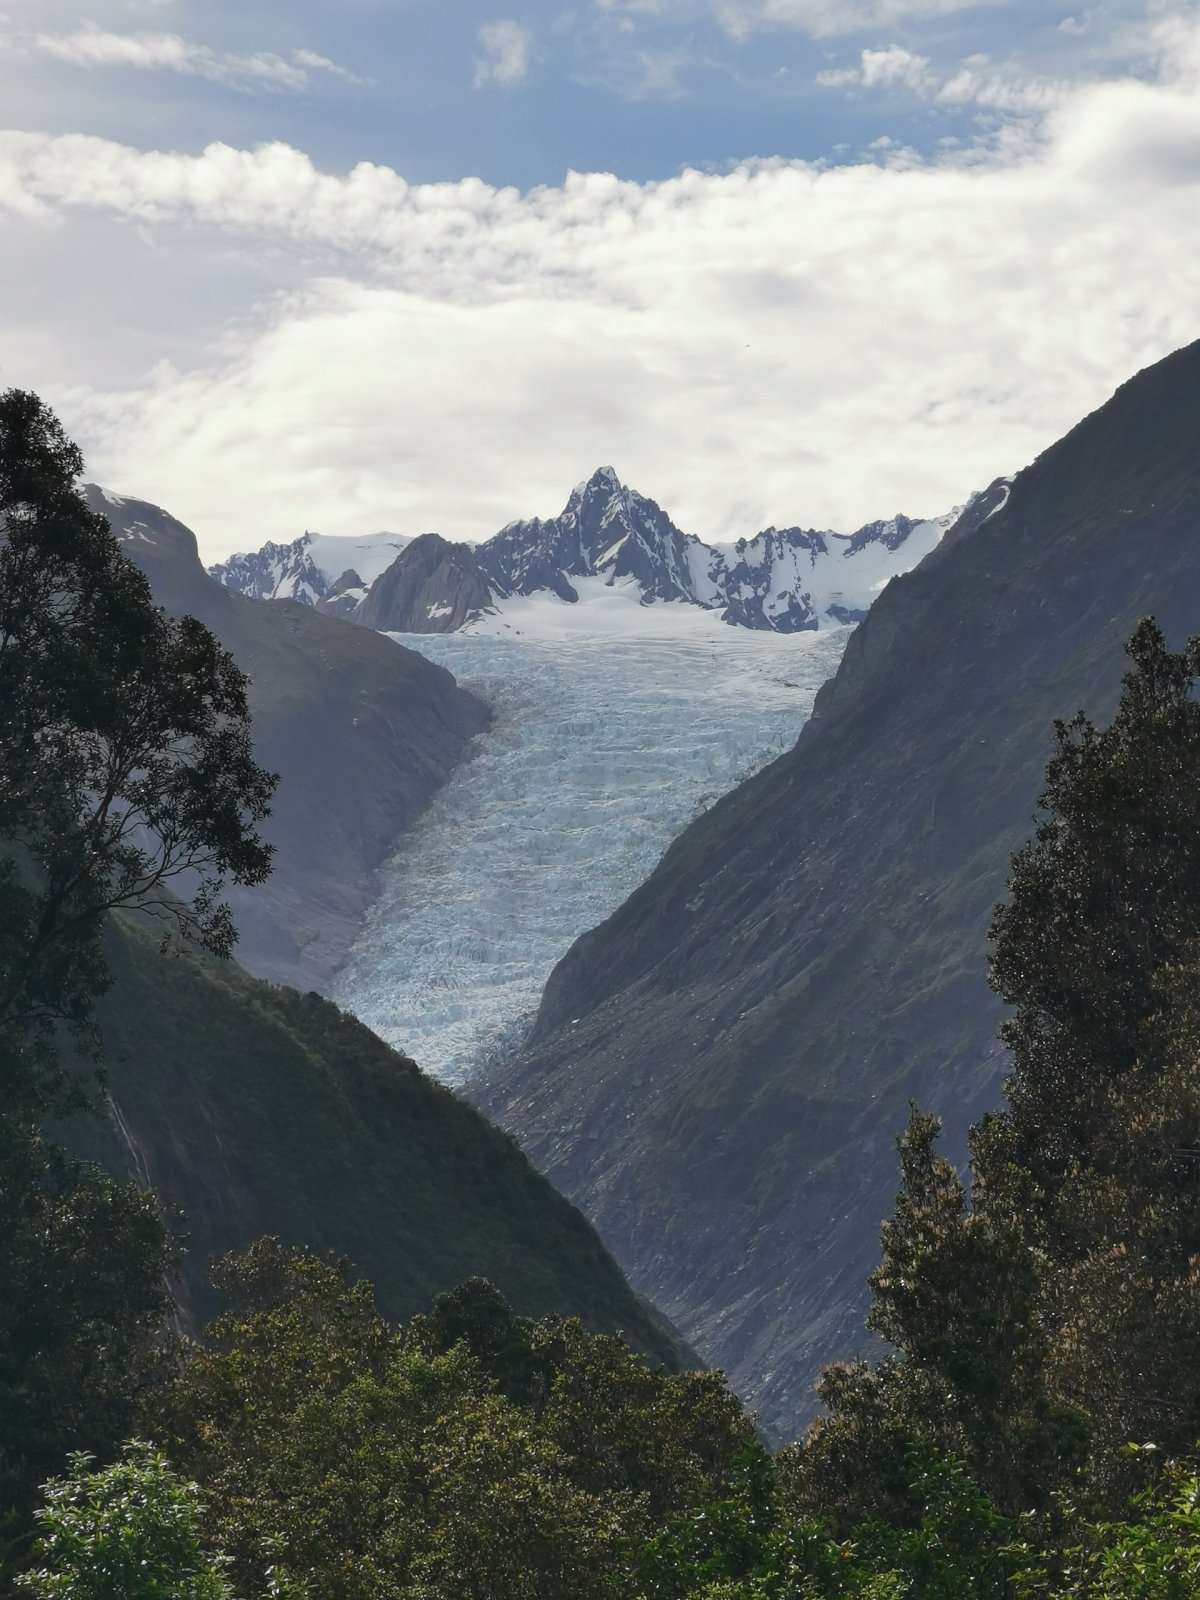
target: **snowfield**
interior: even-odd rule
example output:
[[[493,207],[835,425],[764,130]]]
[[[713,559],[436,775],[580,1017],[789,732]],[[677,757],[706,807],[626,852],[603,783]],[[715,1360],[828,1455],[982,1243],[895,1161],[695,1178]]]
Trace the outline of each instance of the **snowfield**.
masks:
[[[501,610],[457,634],[393,636],[446,668],[494,708],[494,724],[381,874],[381,893],[335,986],[334,998],[431,1073],[453,1084],[486,1070],[488,1060],[524,1036],[550,971],[577,937],[612,913],[649,873],[667,846],[696,813],[795,742],[820,684],[837,668],[850,628],[785,635],[728,627],[712,613],[688,604],[640,605],[636,585],[611,587],[598,578],[577,581],[581,601],[573,606],[545,594],[503,602]]]

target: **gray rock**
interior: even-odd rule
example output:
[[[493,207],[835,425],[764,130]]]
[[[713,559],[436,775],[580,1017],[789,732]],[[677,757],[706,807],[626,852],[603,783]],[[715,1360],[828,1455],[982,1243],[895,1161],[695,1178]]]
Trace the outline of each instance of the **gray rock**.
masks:
[[[380,576],[349,616],[357,624],[384,632],[425,633],[452,633],[490,608],[493,596],[469,546],[451,543],[435,534],[425,534],[413,540]]]
[[[653,1296],[709,1361],[725,1366],[775,1438],[795,1437],[812,1411],[811,1383],[824,1363],[864,1348],[865,1281],[898,1180],[893,1142],[911,1098],[946,1117],[948,1150],[960,1154],[965,1127],[999,1097],[1004,1062],[994,1036],[1001,1008],[986,982],[986,932],[1014,850],[1029,834],[1057,717],[1110,714],[1124,668],[1123,645],[1142,615],[1156,613],[1174,646],[1200,629],[1200,343],[1143,372],[1012,482],[998,480],[916,570],[891,582],[854,634],[795,749],[710,809],[673,844],[652,876],[608,921],[579,940],[550,977],[531,1042],[473,1091],[478,1104],[519,1137],[532,1159],[592,1217],[639,1289]]]

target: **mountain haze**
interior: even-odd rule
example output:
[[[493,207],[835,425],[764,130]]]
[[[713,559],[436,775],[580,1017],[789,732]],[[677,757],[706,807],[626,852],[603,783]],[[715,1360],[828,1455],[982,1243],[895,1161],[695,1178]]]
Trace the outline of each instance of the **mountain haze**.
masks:
[[[477,1103],[518,1135],[536,1163],[595,1220],[637,1287],[654,1297],[711,1362],[723,1365],[777,1437],[795,1436],[811,1408],[810,1385],[821,1364],[863,1346],[864,1276],[877,1260],[879,1224],[897,1187],[893,1137],[912,1097],[945,1115],[953,1137],[997,1099],[1004,1063],[993,1037],[1000,1010],[986,983],[986,931],[1014,849],[1029,833],[1056,717],[1108,714],[1116,699],[1125,642],[1141,615],[1156,613],[1173,643],[1200,629],[1200,344],[1142,372],[1016,479],[996,482],[917,569],[892,581],[855,634],[794,749],[710,809],[673,844],[652,876],[608,921],[578,941],[550,978],[530,1043],[474,1088]]]

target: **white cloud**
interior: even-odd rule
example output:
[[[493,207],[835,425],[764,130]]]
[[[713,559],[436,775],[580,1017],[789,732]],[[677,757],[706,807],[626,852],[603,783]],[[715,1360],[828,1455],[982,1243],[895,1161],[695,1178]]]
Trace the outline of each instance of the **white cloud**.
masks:
[[[937,100],[944,105],[975,105],[987,110],[1018,114],[1046,111],[1076,91],[1066,80],[1050,80],[1026,74],[1010,66],[998,70],[992,67],[987,57],[970,57],[945,81],[937,88]]]
[[[914,22],[933,20],[992,4],[995,0],[593,0],[598,10],[611,14],[685,21],[703,12],[714,14],[726,30],[737,37],[769,28],[794,28],[817,37],[842,35]]]
[[[327,72],[355,82],[353,74],[324,57],[303,49],[286,58],[268,51],[249,54],[220,53],[171,32],[147,32],[123,33],[106,30],[88,23],[70,32],[25,34],[18,42],[37,52],[80,67],[127,67],[145,70],[167,70],[241,87],[262,87],[297,92],[308,87],[314,72]]]
[[[352,72],[320,54],[306,49],[298,49],[292,53],[292,60],[300,67],[310,71],[325,72],[353,83],[361,83],[365,81]]]
[[[922,165],[914,156],[839,167],[776,161],[645,185],[592,174],[524,194],[475,181],[411,186],[389,168],[363,164],[344,176],[325,173],[287,145],[238,150],[216,144],[198,156],[136,151],[103,140],[10,133],[0,137],[0,204],[14,213],[5,234],[32,230],[65,260],[117,260],[161,325],[173,328],[172,362],[135,381],[114,380],[105,351],[123,348],[122,317],[105,318],[102,283],[89,284],[91,339],[80,346],[30,273],[0,296],[5,381],[45,389],[88,452],[90,469],[115,488],[161,501],[198,528],[211,555],[313,526],[352,533],[384,526],[483,538],[512,516],[554,512],[581,474],[608,459],[698,535],[729,538],[774,521],[845,527],[900,509],[927,514],[1030,459],[1138,368],[1200,333],[1200,30],[1171,36],[1175,62],[1153,76],[1084,85],[1010,125],[1005,138]],[[242,306],[221,340],[198,326],[180,265],[201,259],[206,281],[248,260],[282,287]]]
[[[871,89],[904,88],[920,97],[951,106],[973,106],[1004,113],[1044,113],[1080,88],[1068,80],[1051,80],[1026,73],[1010,62],[996,68],[986,55],[974,55],[963,60],[947,77],[936,74],[929,59],[897,45],[878,50],[863,49],[858,66],[820,71],[815,81],[826,88]]]
[[[841,35],[950,16],[988,4],[990,0],[714,0],[718,17],[726,28],[736,35],[771,27],[793,27],[817,37]]]
[[[474,81],[476,87],[494,84],[514,88],[527,78],[531,63],[530,36],[527,30],[513,20],[501,19],[483,25],[477,32],[477,41],[483,53],[476,61]]]
[[[603,88],[630,102],[646,100],[671,100],[679,98],[687,92],[689,76],[701,72],[714,72],[731,75],[728,65],[688,43],[668,50],[637,49],[617,60],[590,62],[586,68],[572,72],[570,81],[586,86]]]
[[[861,86],[869,88],[901,86],[918,93],[924,92],[934,81],[929,59],[899,46],[891,46],[880,50],[865,49],[861,52],[860,65],[855,68],[827,70],[817,75],[818,83],[831,87]]]

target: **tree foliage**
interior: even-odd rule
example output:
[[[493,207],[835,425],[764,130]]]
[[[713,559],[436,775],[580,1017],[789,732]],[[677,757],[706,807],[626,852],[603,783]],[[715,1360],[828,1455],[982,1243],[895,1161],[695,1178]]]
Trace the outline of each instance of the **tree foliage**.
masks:
[[[153,906],[211,949],[225,954],[236,937],[220,892],[226,875],[241,883],[259,882],[269,870],[270,852],[254,829],[266,814],[274,779],[254,764],[243,675],[209,631],[192,618],[168,619],[153,603],[146,580],[124,554],[104,518],[90,511],[75,486],[83,461],[50,412],[31,394],[10,390],[0,397],[0,836],[0,884],[7,912],[0,933],[0,1027],[25,1033],[62,1020],[82,1027],[105,976],[98,940],[103,913],[119,905]]]
[[[36,1567],[21,1579],[19,1588],[37,1600],[207,1600],[230,1600],[219,1562],[202,1551],[199,1532],[201,1512],[196,1485],[179,1481],[159,1452],[140,1442],[129,1443],[116,1463],[96,1471],[88,1455],[73,1455],[70,1474],[46,1484],[44,1505],[37,1514],[39,1533]]]
[[[375,1313],[368,1285],[352,1281],[343,1268],[266,1240],[246,1255],[223,1262],[218,1276],[235,1303],[210,1329],[146,1419],[173,1460],[205,1486],[210,1541],[231,1559],[231,1575],[241,1596],[265,1595],[271,1580],[325,1600],[380,1600],[397,1596],[455,1600],[605,1596],[624,1541],[647,1533],[704,1486],[726,1484],[752,1432],[722,1380],[713,1374],[670,1376],[652,1368],[616,1337],[587,1334],[575,1320],[516,1318],[491,1287],[475,1279],[395,1333]]]
[[[1009,899],[997,909],[992,929],[991,984],[1015,1010],[1000,1032],[1013,1053],[1006,1120],[1020,1161],[1045,1185],[1060,1182],[1077,1159],[1091,1160],[1109,1113],[1105,1097],[1144,1056],[1146,1021],[1159,1010],[1158,978],[1191,947],[1200,928],[1200,704],[1192,693],[1200,665],[1200,638],[1172,654],[1153,619],[1144,619],[1126,646],[1133,663],[1111,724],[1100,729],[1081,712],[1071,722],[1055,724],[1056,752],[1049,765],[1036,835],[1013,859]]]
[[[13,1528],[29,1531],[28,1517],[37,1485],[62,1465],[69,1451],[109,1452],[116,1447],[131,1427],[135,1392],[151,1358],[152,1343],[168,1308],[165,1278],[171,1252],[155,1200],[132,1184],[119,1184],[71,1160],[31,1122],[0,1114],[0,1282],[0,1514],[7,1512]],[[6,1566],[0,1554],[0,1579]]]
[[[993,922],[992,982],[1015,1009],[1002,1031],[1013,1052],[1006,1107],[971,1130],[967,1183],[935,1148],[938,1120],[915,1110],[900,1144],[903,1187],[884,1230],[882,1264],[872,1278],[871,1323],[897,1351],[878,1368],[835,1368],[823,1380],[829,1414],[788,1458],[784,1474],[795,1505],[823,1511],[844,1527],[868,1518],[914,1520],[902,1464],[920,1437],[962,1457],[973,1477],[1007,1515],[1037,1514],[1049,1531],[1064,1507],[1116,1509],[1156,1462],[1193,1447],[1200,1434],[1200,1039],[1200,706],[1192,693],[1200,664],[1200,640],[1173,654],[1150,619],[1129,641],[1132,663],[1113,722],[1099,729],[1083,715],[1059,725],[1036,835],[1014,858],[1009,896]],[[1124,1450],[1130,1440],[1156,1444],[1158,1453]]]
[[[71,1451],[111,1451],[130,1426],[134,1396],[168,1303],[163,1281],[171,1254],[154,1199],[71,1160],[54,1140],[52,1120],[86,1101],[78,1066],[95,1054],[91,1007],[107,983],[102,942],[105,915],[118,906],[141,906],[221,955],[235,936],[220,894],[225,877],[252,884],[268,872],[270,853],[257,834],[275,781],[252,761],[244,677],[208,631],[192,619],[167,620],[103,519],[88,509],[76,486],[82,460],[50,411],[31,393],[0,394],[0,904],[0,1365],[0,1521],[19,1560],[36,1484]],[[0,1553],[0,1583],[13,1556]]]

